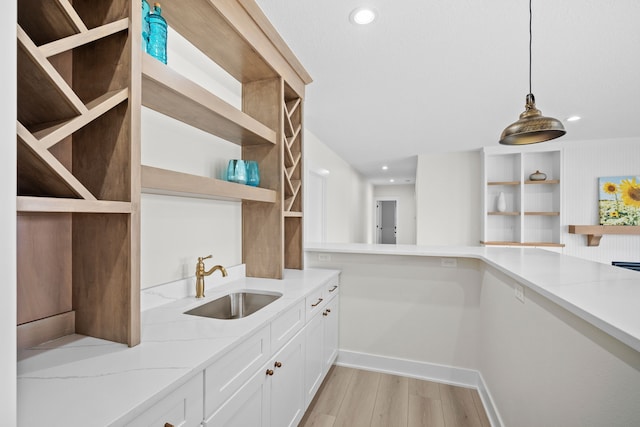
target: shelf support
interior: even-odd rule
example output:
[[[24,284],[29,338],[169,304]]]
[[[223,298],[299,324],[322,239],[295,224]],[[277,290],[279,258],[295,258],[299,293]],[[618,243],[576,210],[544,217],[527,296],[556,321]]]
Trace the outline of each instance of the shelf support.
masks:
[[[607,234],[628,235],[640,235],[640,226],[618,226],[584,225],[569,225],[568,233],[573,234],[579,234],[586,235],[587,239],[587,246],[594,247],[598,246],[603,235]]]

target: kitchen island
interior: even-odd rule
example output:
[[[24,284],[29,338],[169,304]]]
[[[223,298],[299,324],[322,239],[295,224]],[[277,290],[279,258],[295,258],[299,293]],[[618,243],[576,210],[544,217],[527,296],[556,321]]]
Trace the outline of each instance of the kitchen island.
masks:
[[[339,364],[392,372],[478,388],[493,425],[520,426],[560,425],[569,426],[635,425],[640,417],[640,307],[640,273],[543,250],[530,248],[436,247],[403,245],[318,244],[306,246],[306,266],[341,269],[341,315]]]

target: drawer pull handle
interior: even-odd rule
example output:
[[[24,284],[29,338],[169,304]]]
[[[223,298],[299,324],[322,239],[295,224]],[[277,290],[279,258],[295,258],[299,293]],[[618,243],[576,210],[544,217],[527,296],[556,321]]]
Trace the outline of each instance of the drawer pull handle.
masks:
[[[311,307],[315,307],[319,305],[323,300],[322,298],[319,298],[317,302],[315,304],[311,304]]]
[[[338,287],[338,285],[334,285],[330,290],[329,288],[329,292],[334,292]]]
[[[168,423],[168,422],[164,424],[164,427],[174,427],[174,425],[170,423]]]
[[[282,367],[282,363],[278,361],[276,361],[274,365],[276,368],[280,368]]]
[[[273,370],[269,369],[267,369],[266,374],[266,375],[271,376],[273,376],[274,372]]]

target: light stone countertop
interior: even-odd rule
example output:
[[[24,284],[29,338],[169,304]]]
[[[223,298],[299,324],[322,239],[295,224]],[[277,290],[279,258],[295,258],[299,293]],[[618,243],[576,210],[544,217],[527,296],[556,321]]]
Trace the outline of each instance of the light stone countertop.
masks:
[[[634,349],[640,352],[640,272],[622,268],[535,248],[471,247],[365,244],[308,244],[304,247],[307,254],[314,252],[356,254],[469,258],[481,260],[586,321]]]
[[[67,427],[121,425],[131,420],[216,360],[244,339],[339,274],[336,270],[308,269],[304,270],[285,270],[284,280],[249,278],[242,278],[207,289],[205,299],[183,298],[142,312],[141,329],[141,344],[131,348],[124,345],[79,335],[68,336],[18,353],[18,420],[20,426],[63,425]],[[264,290],[281,292],[283,296],[252,315],[242,319],[220,320],[182,314],[187,310],[234,291],[243,289]]]

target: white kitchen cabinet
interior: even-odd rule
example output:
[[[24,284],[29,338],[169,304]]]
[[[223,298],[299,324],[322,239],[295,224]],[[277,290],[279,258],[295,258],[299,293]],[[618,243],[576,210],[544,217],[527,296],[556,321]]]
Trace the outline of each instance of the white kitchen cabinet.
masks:
[[[489,246],[522,246],[550,248],[560,250],[564,246],[562,236],[562,150],[536,147],[488,147],[483,150],[483,173],[482,244]],[[548,176],[542,181],[531,180],[529,176],[539,170]],[[499,208],[497,201],[502,192],[506,206]]]
[[[320,311],[307,323],[304,330],[306,343],[305,356],[305,404],[308,406],[322,383],[324,367],[324,354],[323,350],[324,330],[325,319]]]
[[[326,374],[336,360],[338,353],[339,331],[339,296],[337,295],[329,301],[323,313],[324,321],[323,357],[323,366],[324,376]]]
[[[126,425],[129,427],[150,427],[170,425],[176,427],[186,427],[199,426],[202,420],[203,408],[203,395],[202,391],[203,383],[203,374],[199,373],[174,391],[162,399]]]
[[[304,392],[304,335],[300,332],[282,348],[277,354],[256,373],[235,393],[209,416],[203,424],[207,427],[257,427],[268,426],[277,427],[296,426],[303,416],[305,407]]]
[[[304,330],[306,343],[305,356],[305,402],[306,408],[311,403],[327,373],[337,356],[338,348],[338,306],[339,302],[338,291],[338,281],[336,277],[336,280],[329,282],[322,293],[323,299],[320,305],[312,306],[319,296],[315,295],[311,298],[307,298],[307,310],[313,313]]]
[[[305,340],[304,334],[300,331],[273,359],[273,363],[269,369],[273,370],[273,375],[268,375],[267,381],[270,398],[270,426],[279,427],[296,426],[304,414],[305,407],[304,386],[304,376]]]

